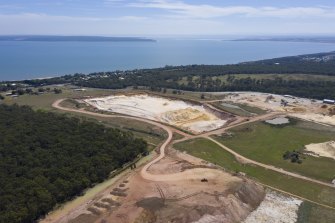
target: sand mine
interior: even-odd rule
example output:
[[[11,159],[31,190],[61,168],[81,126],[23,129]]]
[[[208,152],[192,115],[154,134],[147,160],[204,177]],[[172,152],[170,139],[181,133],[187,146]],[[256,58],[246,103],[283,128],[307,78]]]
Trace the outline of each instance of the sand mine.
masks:
[[[196,133],[207,132],[224,126],[228,120],[220,118],[208,109],[202,106],[193,104],[183,101],[170,99],[143,94],[141,95],[133,95],[129,96],[125,95],[116,95],[100,98],[87,99],[85,102],[94,107],[100,110],[123,114],[138,117],[166,123]]]

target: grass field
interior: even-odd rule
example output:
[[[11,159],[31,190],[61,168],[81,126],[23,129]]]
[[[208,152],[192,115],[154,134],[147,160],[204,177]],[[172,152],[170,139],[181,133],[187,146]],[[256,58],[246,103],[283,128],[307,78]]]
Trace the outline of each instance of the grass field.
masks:
[[[227,112],[240,116],[246,117],[250,117],[256,115],[265,114],[266,112],[266,111],[259,108],[250,106],[245,104],[240,104],[228,102],[215,102],[210,104],[214,105],[213,106]]]
[[[335,207],[335,189],[325,186],[288,176],[256,166],[247,164],[242,164],[237,161],[234,156],[223,149],[213,142],[206,139],[199,138],[197,139],[191,140],[179,143],[174,146],[177,150],[185,151],[189,154],[200,158],[223,167],[230,172],[243,172],[249,177],[264,184],[277,188],[304,198],[330,206]],[[335,211],[322,207],[312,205],[311,210],[305,210],[305,215],[310,214],[309,219],[312,219],[317,213],[316,208],[328,213]],[[322,222],[332,222],[330,221],[319,221]],[[314,222],[310,220],[305,222]]]
[[[303,150],[304,146],[311,143],[319,143],[329,141],[335,139],[335,131],[332,127],[327,128],[320,125],[309,122],[294,120],[292,119],[293,124],[282,127],[275,126],[259,122],[251,123],[237,127],[228,131],[233,132],[233,137],[214,136],[214,138],[233,150],[246,157],[257,161],[275,166],[313,178],[325,181],[330,183],[335,177],[335,161],[329,158],[317,157],[303,155],[302,164],[293,163],[283,159],[283,155],[286,151]]]
[[[308,202],[303,202],[300,207],[298,213],[298,218],[297,223],[307,223],[305,222],[312,223],[333,223],[335,219],[335,211],[330,209],[321,207],[315,204]]]

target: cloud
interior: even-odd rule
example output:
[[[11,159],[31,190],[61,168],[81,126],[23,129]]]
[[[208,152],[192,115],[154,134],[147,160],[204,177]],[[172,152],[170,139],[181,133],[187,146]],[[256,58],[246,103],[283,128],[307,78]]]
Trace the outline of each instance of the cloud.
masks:
[[[331,18],[335,18],[335,12],[334,8],[325,6],[309,7],[289,7],[285,8],[271,7],[229,6],[218,6],[207,4],[186,3],[180,0],[107,0],[112,6],[104,5],[102,9],[100,4],[92,13],[69,13],[64,11],[65,15],[46,13],[46,9],[40,13],[18,13],[17,11],[0,13],[0,34],[63,34],[70,35],[74,34],[83,35],[142,35],[146,36],[151,35],[177,35],[181,34],[194,35],[251,34],[285,34],[314,33],[318,34],[327,33],[335,33],[335,24]],[[117,3],[116,7],[112,4]]]
[[[66,16],[52,15],[41,13],[23,13],[19,14],[0,14],[0,18],[11,20],[20,19],[25,20],[43,20],[45,19],[49,21],[126,21],[143,20],[147,19],[147,17],[139,16],[131,16],[107,17],[86,17]]]
[[[285,18],[308,17],[335,17],[335,8],[331,7],[288,7],[284,8],[272,7],[263,7],[241,6],[226,6],[226,7],[203,4],[198,5],[185,3],[182,1],[154,0],[140,0],[140,1],[128,4],[129,7],[146,8],[151,8],[164,10],[171,13],[175,16],[187,17],[200,18],[210,18],[223,17],[237,15],[249,17],[278,17]]]

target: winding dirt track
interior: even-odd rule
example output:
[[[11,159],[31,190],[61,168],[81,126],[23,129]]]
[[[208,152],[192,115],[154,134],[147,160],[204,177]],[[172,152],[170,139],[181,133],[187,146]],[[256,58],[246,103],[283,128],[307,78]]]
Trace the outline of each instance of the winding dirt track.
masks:
[[[236,157],[248,163],[252,164],[284,174],[290,176],[308,181],[322,185],[327,186],[334,188],[333,184],[328,183],[307,177],[294,173],[269,165],[258,162],[245,157],[239,154],[210,137],[208,135],[221,133],[226,130],[246,123],[260,120],[274,116],[281,113],[272,113],[260,116],[255,117],[243,122],[237,123],[233,125],[217,130],[210,132],[193,136],[171,127],[157,122],[142,118],[130,116],[120,115],[111,115],[103,114],[82,110],[73,109],[60,106],[60,103],[66,99],[62,99],[55,101],[52,105],[53,107],[62,110],[72,112],[88,114],[94,116],[110,118],[124,118],[136,120],[145,122],[156,126],[163,129],[168,133],[168,137],[165,141],[160,147],[160,155],[150,162],[144,166],[141,170],[141,175],[144,179],[152,181],[169,181],[191,179],[200,179],[206,176],[206,178],[215,178],[220,174],[220,170],[211,169],[209,172],[208,169],[198,168],[187,170],[183,172],[170,174],[150,174],[148,170],[150,166],[156,163],[165,157],[165,151],[168,146],[172,141],[174,131],[184,136],[184,138],[180,140],[176,140],[175,142],[179,142],[195,138],[201,137],[210,140],[218,145]]]

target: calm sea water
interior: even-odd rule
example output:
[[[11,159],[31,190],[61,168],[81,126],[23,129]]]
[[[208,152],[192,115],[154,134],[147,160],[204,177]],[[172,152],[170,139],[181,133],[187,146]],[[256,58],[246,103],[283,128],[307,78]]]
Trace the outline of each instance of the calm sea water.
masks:
[[[106,71],[161,67],[167,65],[211,64],[227,64],[255,60],[294,55],[313,53],[335,51],[335,44],[311,43],[267,42],[237,42],[210,40],[172,40],[163,39],[156,42],[43,42],[0,42],[0,80],[16,80],[45,77],[57,76],[79,72],[86,73],[98,71]]]

